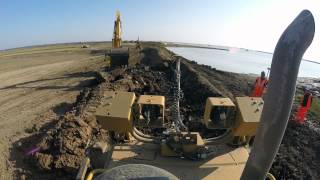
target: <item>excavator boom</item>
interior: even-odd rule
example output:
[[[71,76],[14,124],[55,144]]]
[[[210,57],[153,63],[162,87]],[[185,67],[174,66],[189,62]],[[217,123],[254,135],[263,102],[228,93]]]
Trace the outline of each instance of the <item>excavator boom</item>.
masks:
[[[121,46],[121,40],[122,42],[121,35],[121,24],[120,13],[118,10],[116,13],[116,19],[114,23],[114,30],[112,42],[112,47],[115,48],[120,48]]]

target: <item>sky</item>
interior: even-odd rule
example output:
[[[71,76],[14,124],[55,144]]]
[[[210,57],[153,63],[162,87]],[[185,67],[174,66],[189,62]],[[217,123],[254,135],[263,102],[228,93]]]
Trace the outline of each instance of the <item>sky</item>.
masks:
[[[140,40],[148,40],[193,43],[217,45],[246,48],[261,51],[272,52],[282,32],[303,9],[309,9],[314,15],[316,26],[316,32],[313,42],[303,57],[309,60],[320,62],[320,7],[320,0],[227,0],[223,1],[207,0],[84,0],[0,0],[0,49],[5,49],[33,45],[70,42],[91,41],[108,41],[112,40],[113,24],[116,10],[120,10],[121,14],[124,40],[136,40],[139,36]]]

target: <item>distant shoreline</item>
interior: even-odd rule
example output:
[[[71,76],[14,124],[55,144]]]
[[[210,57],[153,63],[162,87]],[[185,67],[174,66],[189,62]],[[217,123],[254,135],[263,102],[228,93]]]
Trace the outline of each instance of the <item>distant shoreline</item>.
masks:
[[[176,43],[168,42],[164,42],[165,46],[168,47],[184,47],[197,48],[212,49],[220,50],[229,51],[229,47],[220,46],[210,45],[193,44],[185,43]]]
[[[320,64],[320,62],[313,61],[311,60],[303,59],[303,61],[306,61],[317,64]]]

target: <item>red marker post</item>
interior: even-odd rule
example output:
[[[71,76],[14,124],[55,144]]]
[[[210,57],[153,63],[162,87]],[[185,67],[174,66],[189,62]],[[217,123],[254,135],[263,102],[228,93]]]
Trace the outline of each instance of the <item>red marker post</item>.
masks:
[[[304,94],[302,101],[299,108],[298,109],[296,113],[295,118],[294,120],[299,123],[302,124],[305,122],[306,118],[307,117],[305,117],[311,106],[312,102],[312,98],[313,98],[311,93],[308,92]]]

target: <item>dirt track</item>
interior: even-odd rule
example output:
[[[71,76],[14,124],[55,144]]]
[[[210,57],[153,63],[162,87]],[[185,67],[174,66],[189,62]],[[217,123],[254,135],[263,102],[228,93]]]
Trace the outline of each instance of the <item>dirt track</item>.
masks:
[[[13,142],[23,137],[28,136],[28,129],[32,128],[32,124],[38,123],[37,120],[41,120],[40,115],[47,112],[52,116],[58,116],[64,114],[75,100],[80,91],[85,87],[91,84],[95,74],[92,72],[100,67],[104,62],[102,57],[91,55],[84,49],[79,48],[77,52],[67,51],[67,52],[39,53],[34,54],[30,53],[24,55],[14,56],[0,56],[0,130],[0,179],[9,179],[13,178],[12,174],[14,170],[15,162],[9,160],[9,151]]]

